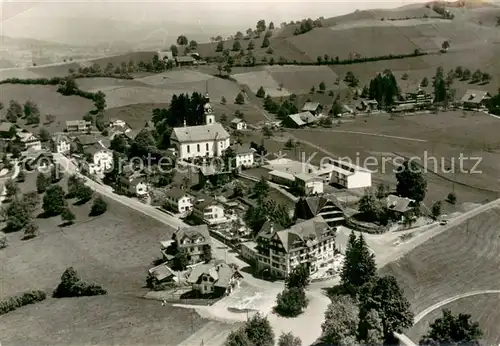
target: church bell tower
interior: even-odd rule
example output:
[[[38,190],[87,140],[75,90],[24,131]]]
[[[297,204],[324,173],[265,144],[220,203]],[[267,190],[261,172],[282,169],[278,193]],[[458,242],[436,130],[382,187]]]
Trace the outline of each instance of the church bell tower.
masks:
[[[205,124],[208,125],[215,124],[215,116],[213,112],[213,109],[210,103],[210,99],[208,93],[206,93],[205,96],[204,114],[205,118]]]

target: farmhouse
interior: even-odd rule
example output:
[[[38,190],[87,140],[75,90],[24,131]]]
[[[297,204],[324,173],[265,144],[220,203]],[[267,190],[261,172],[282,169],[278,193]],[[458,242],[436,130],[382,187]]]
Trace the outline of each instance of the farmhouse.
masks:
[[[91,126],[91,122],[90,121],[80,120],[68,120],[70,121],[66,121],[66,128],[67,132],[71,133],[72,132],[84,132],[90,130]]]
[[[190,264],[196,264],[203,260],[204,255],[208,252],[212,245],[210,236],[207,225],[199,225],[201,226],[196,226],[180,228],[175,231],[173,238],[177,243],[179,250],[184,250],[187,255],[187,259]],[[161,245],[164,249],[164,244]]]
[[[89,174],[101,174],[108,170],[112,169],[113,161],[113,152],[107,149],[102,143],[98,142],[91,145],[87,146],[83,149],[85,154],[89,155],[91,157],[91,161],[88,166]]]
[[[41,150],[42,148],[40,139],[32,133],[25,130],[19,130],[16,135],[19,141],[22,145],[24,149],[26,149]]]
[[[67,136],[63,135],[56,135],[58,136],[53,136],[51,139],[51,150],[54,152],[61,154],[65,154],[70,152],[71,148],[71,143]]]
[[[254,154],[255,150],[248,144],[247,143],[245,144],[234,144],[233,143],[232,148],[234,151],[236,163],[236,167],[249,167],[253,166],[254,162]]]
[[[141,199],[146,199],[149,193],[149,186],[146,181],[146,178],[142,176],[137,176],[131,175],[128,177],[124,177],[120,178],[120,182],[122,186],[129,195],[135,196]]]
[[[375,100],[362,100],[358,106],[358,109],[362,111],[369,112],[374,112],[378,111],[378,102]]]
[[[303,107],[302,106],[301,112],[309,112],[315,116],[317,116],[317,117],[322,115],[323,107],[319,102],[306,102]]]
[[[417,206],[415,200],[401,197],[392,194],[386,197],[386,208],[391,218],[397,220],[403,220],[409,217],[411,217],[413,212]]]
[[[333,171],[331,179],[332,183],[336,184],[348,189],[361,188],[371,187],[371,172],[363,167],[360,167],[349,162],[337,160],[329,159],[329,161],[332,166]]]
[[[213,295],[217,297],[228,295],[232,292],[235,287],[239,286],[239,282],[243,277],[241,273],[232,266],[224,262],[220,262],[216,263],[212,263],[199,265],[192,268],[187,280],[192,286],[193,291],[197,292],[202,295]]]
[[[326,266],[328,262],[334,258],[335,252],[335,229],[329,226],[321,216],[317,216],[309,220],[297,220],[296,224],[285,230],[275,230],[272,224],[268,227],[262,229],[258,234],[256,240],[257,244],[256,249],[256,263],[259,270],[269,270],[272,276],[280,278],[286,277],[297,266],[303,264],[309,268],[310,273],[316,272],[318,268]]]
[[[247,128],[247,123],[242,119],[238,118],[234,118],[231,122],[231,127],[237,130],[246,130]]]
[[[491,98],[491,95],[487,91],[475,90],[467,90],[463,97],[461,98],[461,102],[464,109],[478,109],[485,108],[487,100]]]
[[[209,225],[215,225],[227,222],[227,218],[225,216],[225,210],[223,204],[211,197],[198,197],[196,202],[193,207],[193,214],[198,218],[204,222]]]
[[[320,215],[330,227],[334,227],[346,224],[345,223],[344,209],[336,197],[332,194],[325,194],[325,195],[310,197],[303,197],[298,200],[295,206],[295,216],[296,218],[308,220]]]
[[[175,59],[177,66],[189,66],[194,65],[195,61],[195,59],[191,56],[176,56]]]
[[[181,189],[177,187],[173,187],[167,191],[166,196],[166,203],[168,207],[176,213],[184,214],[192,210],[193,206],[193,203],[195,199],[192,195]]]
[[[311,112],[307,111],[308,112],[305,112],[289,115],[282,121],[282,125],[286,127],[293,128],[299,128],[313,123],[317,121],[317,119]]]

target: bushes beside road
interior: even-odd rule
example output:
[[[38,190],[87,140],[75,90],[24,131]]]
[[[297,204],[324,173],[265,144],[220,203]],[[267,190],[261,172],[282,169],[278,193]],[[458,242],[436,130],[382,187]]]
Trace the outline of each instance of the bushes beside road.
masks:
[[[5,300],[0,301],[0,315],[2,315],[15,310],[23,306],[40,302],[46,299],[46,293],[37,289],[36,291],[30,291],[26,292],[21,295],[15,296]]]

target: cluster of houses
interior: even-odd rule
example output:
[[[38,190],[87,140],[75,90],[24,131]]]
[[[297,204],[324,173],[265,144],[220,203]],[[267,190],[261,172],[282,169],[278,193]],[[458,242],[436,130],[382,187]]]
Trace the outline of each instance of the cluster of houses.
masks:
[[[205,65],[206,61],[203,60],[198,53],[193,52],[188,55],[180,56],[174,56],[172,51],[158,51],[157,54],[159,59],[168,62],[172,62],[176,66],[186,66],[201,65]]]

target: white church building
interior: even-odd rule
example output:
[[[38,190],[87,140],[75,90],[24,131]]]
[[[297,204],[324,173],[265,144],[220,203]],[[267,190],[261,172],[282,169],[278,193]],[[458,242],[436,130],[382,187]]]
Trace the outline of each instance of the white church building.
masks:
[[[207,93],[206,97],[206,102],[204,106],[205,121],[205,125],[177,127],[173,129],[171,140],[172,145],[177,149],[179,159],[183,160],[198,157],[212,157],[221,156],[223,152],[230,146],[230,135],[221,124],[215,121],[215,116]]]

